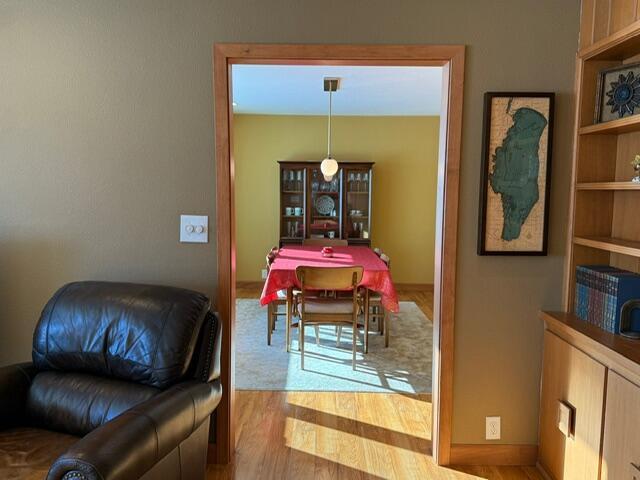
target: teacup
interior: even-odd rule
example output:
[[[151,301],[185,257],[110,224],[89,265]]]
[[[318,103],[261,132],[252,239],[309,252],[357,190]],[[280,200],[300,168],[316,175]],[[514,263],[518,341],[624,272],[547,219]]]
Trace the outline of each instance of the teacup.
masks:
[[[301,216],[302,214],[302,208],[300,207],[295,207],[294,212],[295,210],[295,215],[297,216]]]
[[[291,207],[286,207],[285,209],[285,213],[288,217],[289,216],[293,215],[294,209]]]

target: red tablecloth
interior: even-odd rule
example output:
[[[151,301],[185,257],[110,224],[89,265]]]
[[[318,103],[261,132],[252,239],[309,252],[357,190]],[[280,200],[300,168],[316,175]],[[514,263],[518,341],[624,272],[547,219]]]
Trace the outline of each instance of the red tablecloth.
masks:
[[[261,305],[265,305],[277,298],[277,291],[292,287],[299,287],[295,272],[296,268],[301,265],[322,267],[341,266],[360,266],[364,267],[363,278],[360,285],[381,294],[384,308],[392,312],[399,312],[398,297],[388,268],[370,248],[362,246],[334,247],[334,253],[332,258],[326,258],[321,255],[322,246],[298,246],[294,245],[281,248],[272,264],[264,286],[260,301]]]

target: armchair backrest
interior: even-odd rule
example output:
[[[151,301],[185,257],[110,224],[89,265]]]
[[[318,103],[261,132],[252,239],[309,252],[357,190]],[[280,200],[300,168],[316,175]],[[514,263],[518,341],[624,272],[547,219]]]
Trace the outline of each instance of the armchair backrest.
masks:
[[[191,363],[200,342],[201,330],[210,306],[208,297],[193,291],[171,287],[105,282],[76,282],[63,286],[46,305],[34,333],[33,350],[33,363],[38,370],[53,370],[85,373],[114,378],[163,389],[185,379],[193,370]]]

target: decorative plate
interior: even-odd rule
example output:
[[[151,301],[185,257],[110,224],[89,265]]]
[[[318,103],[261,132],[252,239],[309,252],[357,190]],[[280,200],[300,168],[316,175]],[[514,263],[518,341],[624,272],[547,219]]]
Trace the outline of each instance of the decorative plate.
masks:
[[[330,196],[326,195],[322,195],[316,199],[315,203],[315,207],[318,213],[322,215],[330,215],[334,209],[335,205],[334,200]]]

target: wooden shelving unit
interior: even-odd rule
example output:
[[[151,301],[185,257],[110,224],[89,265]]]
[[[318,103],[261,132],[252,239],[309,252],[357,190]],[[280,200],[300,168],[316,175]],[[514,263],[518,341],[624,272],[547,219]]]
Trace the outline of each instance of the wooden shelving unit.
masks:
[[[640,183],[628,181],[629,182],[590,182],[580,183],[576,184],[576,190],[609,191],[640,190]]]
[[[586,45],[579,51],[577,59],[576,91],[577,95],[575,145],[573,163],[574,176],[573,197],[565,278],[565,311],[570,315],[574,310],[575,267],[582,264],[607,264],[634,271],[640,272],[640,217],[637,210],[640,205],[640,184],[631,182],[634,172],[630,162],[640,151],[640,115],[630,116],[603,123],[594,123],[598,75],[601,70],[634,61],[640,53],[640,21],[635,21],[617,32]]]
[[[541,312],[545,327],[541,387],[538,463],[548,478],[563,480],[588,478],[610,480],[634,477],[636,470],[631,471],[640,449],[640,421],[628,412],[640,405],[640,342],[608,331],[575,315],[575,273],[577,265],[610,265],[640,273],[640,184],[631,182],[634,172],[631,162],[640,151],[640,115],[619,118],[605,123],[595,123],[596,97],[599,72],[605,69],[635,62],[640,58],[640,6],[636,0],[582,0],[579,50],[576,62],[576,113],[575,122],[572,197],[564,281],[564,307],[562,312]],[[563,433],[559,427],[559,411],[568,412],[569,433]]]
[[[607,135],[625,133],[637,131],[640,131],[640,116],[631,116],[598,124],[594,124],[580,127],[579,132],[580,135]]]
[[[640,241],[631,241],[608,237],[574,237],[574,244],[609,252],[622,254],[640,258]]]

